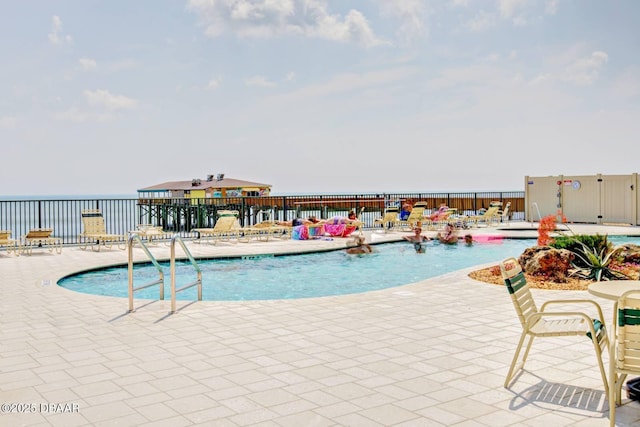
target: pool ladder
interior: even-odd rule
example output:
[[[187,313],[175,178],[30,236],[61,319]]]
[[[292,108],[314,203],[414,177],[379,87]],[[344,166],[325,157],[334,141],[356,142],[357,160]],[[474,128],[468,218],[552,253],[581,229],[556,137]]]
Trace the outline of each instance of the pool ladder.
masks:
[[[164,301],[164,272],[157,260],[150,251],[139,235],[131,234],[128,240],[128,284],[129,312],[134,312],[134,292],[153,286],[159,285],[159,299]],[[171,240],[170,251],[171,302],[171,313],[176,312],[176,294],[194,286],[198,286],[198,301],[202,301],[202,273],[197,263],[186,246],[183,240],[178,235],[174,235]],[[158,279],[134,288],[133,261],[133,247],[136,242],[138,243],[158,272]],[[181,246],[188,259],[196,271],[198,277],[195,281],[176,289],[175,270],[175,260],[176,262],[175,250],[176,242],[180,243]]]

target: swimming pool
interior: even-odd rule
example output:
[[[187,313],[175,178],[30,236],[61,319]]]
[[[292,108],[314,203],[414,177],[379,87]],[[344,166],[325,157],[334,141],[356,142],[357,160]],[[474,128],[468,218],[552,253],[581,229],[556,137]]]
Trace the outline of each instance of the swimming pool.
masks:
[[[534,239],[505,239],[497,243],[445,245],[433,241],[426,244],[426,253],[417,254],[408,242],[376,244],[374,254],[360,255],[347,255],[344,250],[309,254],[204,260],[198,261],[203,275],[203,299],[212,301],[293,299],[359,293],[404,285],[476,265],[499,261],[510,256],[518,257],[525,249],[536,244]],[[58,284],[66,289],[89,294],[128,297],[128,274],[127,265],[88,271],[61,279]],[[134,265],[135,286],[152,281],[158,277],[158,271],[149,264]],[[176,279],[178,287],[193,281],[196,276],[191,264],[176,262]],[[158,288],[155,286],[135,292],[135,298],[158,299]],[[197,289],[193,287],[177,294],[177,300],[195,300]],[[608,237],[615,244],[626,242],[640,244],[640,238],[620,237]],[[161,264],[165,270],[165,298],[170,294],[169,263]]]

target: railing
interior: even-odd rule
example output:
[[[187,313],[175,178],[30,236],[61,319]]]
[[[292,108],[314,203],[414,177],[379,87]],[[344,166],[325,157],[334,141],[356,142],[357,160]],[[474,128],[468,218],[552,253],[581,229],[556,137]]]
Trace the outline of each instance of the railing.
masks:
[[[134,292],[147,288],[151,286],[159,285],[159,299],[164,301],[164,273],[162,268],[142,240],[139,235],[131,235],[128,240],[128,288],[129,312],[134,312]],[[133,260],[133,246],[136,241],[142,248],[149,259],[159,272],[159,279],[138,287],[134,287]]]
[[[540,212],[537,202],[533,202],[532,205],[533,208],[534,206],[537,212],[539,221],[542,221],[541,213]]]
[[[176,312],[176,295],[177,293],[197,285],[198,287],[198,301],[202,301],[202,273],[197,263],[184,243],[184,241],[178,236],[175,234],[171,240],[170,275],[171,279],[171,313]],[[175,250],[175,246],[176,242],[180,243],[183,250],[189,261],[196,271],[197,275],[197,279],[193,282],[176,289],[176,269],[175,265],[176,261]]]
[[[12,230],[12,238],[18,239],[34,228],[54,228],[53,236],[61,239],[64,246],[77,244],[77,237],[82,231],[81,210],[86,209],[101,209],[108,233],[125,235],[140,224],[159,226],[165,231],[178,234],[183,238],[193,237],[190,230],[199,227],[214,227],[217,209],[239,210],[241,226],[253,225],[264,220],[286,220],[313,215],[324,219],[335,215],[346,215],[349,210],[365,208],[362,217],[365,228],[373,227],[374,221],[381,217],[386,206],[405,202],[426,201],[429,209],[436,208],[443,202],[462,214],[475,215],[483,208],[487,208],[491,201],[511,202],[511,212],[515,220],[525,219],[524,191],[510,192],[421,193],[390,193],[334,195],[299,195],[252,197],[188,199],[180,198],[128,198],[1,200],[0,201],[0,229]]]

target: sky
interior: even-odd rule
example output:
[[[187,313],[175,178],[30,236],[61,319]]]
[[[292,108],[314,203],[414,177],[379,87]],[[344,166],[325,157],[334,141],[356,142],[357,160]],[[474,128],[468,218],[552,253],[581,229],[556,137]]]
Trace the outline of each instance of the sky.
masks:
[[[168,181],[189,180],[224,173],[226,177],[270,184],[274,193],[348,193],[524,190],[526,176],[621,174],[640,173],[640,25],[640,2],[633,0],[166,0],[107,1],[35,0],[4,2],[0,16],[0,195],[135,194],[138,189]]]

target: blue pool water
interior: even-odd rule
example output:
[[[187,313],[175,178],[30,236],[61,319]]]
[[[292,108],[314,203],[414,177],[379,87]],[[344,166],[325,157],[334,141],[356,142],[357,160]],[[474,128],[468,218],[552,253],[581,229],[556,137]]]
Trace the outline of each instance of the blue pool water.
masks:
[[[203,275],[203,300],[262,300],[303,298],[358,293],[388,288],[411,283],[475,265],[496,262],[510,256],[518,257],[526,248],[536,245],[534,239],[506,239],[497,243],[477,243],[472,246],[461,244],[452,246],[431,242],[427,243],[425,253],[417,254],[412,245],[406,242],[375,245],[375,254],[359,255],[349,255],[342,251],[283,256],[266,256],[243,259],[219,259],[198,261]],[[128,297],[128,271],[126,265],[121,267],[107,268],[85,272],[62,279],[58,284],[67,289],[84,293],[122,297]],[[134,266],[134,286],[139,286],[157,279],[158,273],[154,266],[146,264]],[[197,279],[192,265],[178,262],[176,266],[177,288]],[[159,291],[157,285],[134,293],[136,298],[158,299]],[[178,293],[177,298],[184,300],[196,300],[197,287]],[[163,264],[165,276],[165,297],[170,299],[170,280],[169,263]],[[626,242],[640,244],[640,238],[610,237],[614,245]]]

